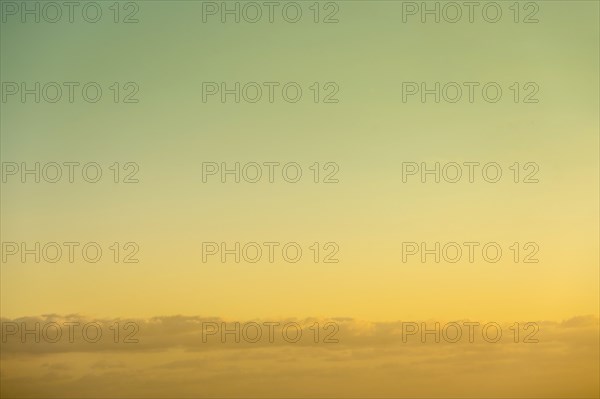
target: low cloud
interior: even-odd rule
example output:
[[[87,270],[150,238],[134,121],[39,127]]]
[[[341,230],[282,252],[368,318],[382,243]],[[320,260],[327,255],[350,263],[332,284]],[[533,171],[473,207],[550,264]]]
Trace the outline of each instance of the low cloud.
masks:
[[[78,315],[46,315],[2,320],[1,393],[3,397],[53,398],[58,397],[122,398],[207,397],[340,397],[346,398],[407,397],[478,397],[561,397],[594,398],[599,396],[599,321],[597,317],[585,316],[562,321],[524,321],[519,324],[461,320],[439,321],[426,320],[387,322],[368,322],[345,318],[334,319],[228,320],[213,318],[175,316],[130,320],[89,319]],[[72,337],[65,334],[57,341],[57,326],[74,326]],[[92,325],[84,338],[82,328],[88,324]],[[457,326],[461,327],[461,338],[456,340]],[[101,338],[94,342],[98,330],[102,331]],[[472,337],[466,326],[472,326]],[[29,333],[22,336],[24,327]],[[482,332],[488,326],[487,335]]]

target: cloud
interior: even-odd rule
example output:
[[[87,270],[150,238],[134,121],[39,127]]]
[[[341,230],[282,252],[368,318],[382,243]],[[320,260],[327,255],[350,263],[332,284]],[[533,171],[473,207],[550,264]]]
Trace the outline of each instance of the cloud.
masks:
[[[4,397],[257,397],[598,397],[599,319],[592,316],[575,317],[564,321],[537,321],[533,324],[519,323],[519,334],[515,335],[515,324],[486,321],[439,321],[438,334],[434,333],[435,321],[368,322],[351,319],[294,319],[239,321],[193,316],[173,316],[131,320],[90,319],[79,315],[46,315],[2,320],[1,392]],[[44,341],[43,327],[50,322],[63,326],[79,322],[80,333],[86,324],[95,323],[86,340],[82,334],[73,334],[73,343],[65,333],[56,343]],[[15,333],[11,328],[25,326],[31,333],[37,322],[39,326],[39,343],[35,342],[35,334],[30,333],[23,342],[22,330]],[[94,343],[88,341],[97,326],[102,329],[102,337]],[[453,344],[457,327],[461,325],[462,337]],[[478,322],[471,340],[467,326]],[[138,343],[123,343],[132,333]],[[495,343],[497,327],[501,328],[502,336]],[[258,326],[261,330],[260,340],[255,338]],[[296,343],[298,327],[303,333]],[[489,330],[487,336],[482,333],[486,324]],[[47,327],[47,337],[55,338]],[[286,337],[283,332],[285,326],[289,326]],[[339,341],[326,343],[327,338]]]

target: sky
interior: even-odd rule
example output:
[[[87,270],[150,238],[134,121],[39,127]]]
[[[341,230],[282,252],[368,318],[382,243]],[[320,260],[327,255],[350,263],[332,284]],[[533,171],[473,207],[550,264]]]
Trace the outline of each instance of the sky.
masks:
[[[9,397],[119,396],[242,397],[598,397],[599,238],[599,4],[593,1],[483,2],[453,23],[455,2],[438,2],[440,22],[422,9],[426,3],[393,1],[276,2],[270,23],[268,7],[253,21],[256,3],[239,2],[239,22],[222,10],[236,7],[237,2],[159,1],[80,3],[69,22],[66,7],[58,19],[53,8],[40,4],[40,22],[23,12],[24,2],[2,2],[0,76],[1,239],[2,395]],[[337,323],[339,343],[302,346],[283,342],[249,345],[197,343],[203,320],[238,322],[296,320],[308,326],[315,320]],[[505,337],[498,343],[403,342],[402,322],[450,323],[456,320],[500,324]],[[74,320],[102,323],[106,346],[74,342],[22,342],[22,324]],[[139,327],[137,344],[113,344],[109,320],[129,320]],[[539,328],[539,343],[513,342],[510,325],[532,323]]]

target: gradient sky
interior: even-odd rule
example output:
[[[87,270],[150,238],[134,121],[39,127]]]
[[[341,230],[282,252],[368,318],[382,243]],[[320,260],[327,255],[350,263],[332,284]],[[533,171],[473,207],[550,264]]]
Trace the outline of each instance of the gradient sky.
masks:
[[[140,87],[137,104],[89,103],[25,104],[12,100],[1,105],[1,162],[98,162],[106,168],[114,162],[137,162],[139,184],[114,184],[108,177],[97,183],[22,184],[15,179],[1,185],[2,242],[96,241],[106,248],[114,242],[138,242],[140,263],[21,263],[13,258],[1,267],[1,314],[7,319],[48,314],[81,314],[90,317],[146,318],[174,315],[197,315],[235,319],[271,318],[344,317],[372,322],[392,322],[400,319],[536,320],[559,322],[579,316],[599,317],[599,166],[599,7],[596,1],[541,1],[536,24],[513,23],[507,2],[501,2],[506,15],[500,22],[419,23],[415,18],[403,24],[401,2],[341,1],[337,24],[314,24],[308,16],[298,23],[202,23],[202,2],[140,2],[137,24],[114,24],[108,17],[97,23],[1,23],[1,82],[97,81],[107,88],[113,82],[136,82]],[[297,241],[306,249],[314,242],[337,242],[340,263],[202,263],[201,248],[204,241]],[[314,82],[336,82],[340,88],[337,104],[314,104],[307,89],[300,103],[202,103],[202,82],[297,81],[305,88]],[[202,162],[299,162],[307,174],[312,163],[336,162],[340,167],[338,184],[313,184],[308,176],[299,183],[220,184],[217,179],[202,183]],[[402,263],[401,242],[498,241],[507,252],[499,263]],[[402,162],[461,162],[501,163],[506,176],[498,183],[420,183],[417,178],[402,183]],[[422,103],[416,100],[402,103],[402,82],[497,82],[506,90],[500,102]],[[537,184],[513,184],[507,166],[534,161],[540,167]],[[508,88],[513,82],[535,82],[540,88],[537,104],[514,103]],[[511,262],[508,246],[532,241],[539,245],[539,264]]]

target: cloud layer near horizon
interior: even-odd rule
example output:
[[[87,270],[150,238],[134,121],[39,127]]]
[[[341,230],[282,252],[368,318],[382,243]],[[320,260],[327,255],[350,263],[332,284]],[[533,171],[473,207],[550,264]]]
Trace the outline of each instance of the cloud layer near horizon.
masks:
[[[138,343],[122,343],[134,328],[123,329],[128,320],[102,320],[73,315],[46,315],[39,317],[2,319],[1,393],[3,397],[95,397],[353,397],[357,398],[396,397],[598,397],[599,319],[592,316],[576,317],[562,322],[535,321],[540,330],[530,337],[538,343],[523,343],[533,328],[524,330],[525,322],[520,322],[521,331],[517,343],[510,323],[499,323],[504,335],[495,343],[495,327],[484,338],[481,327],[493,321],[480,321],[470,342],[467,328],[463,328],[463,337],[454,344],[445,339],[442,332],[438,343],[434,334],[422,335],[422,322],[429,329],[434,329],[435,321],[423,320],[373,323],[347,318],[325,320],[311,319],[295,319],[240,321],[198,317],[174,316],[132,320],[140,328],[132,337]],[[20,331],[13,334],[11,328],[25,326],[32,332],[36,322],[42,328],[52,323],[63,326],[69,323],[79,323],[70,343],[66,331],[57,343],[46,342],[43,332],[37,344],[34,333],[27,335],[24,342]],[[80,328],[87,323],[98,323],[104,335],[95,343],[85,342]],[[239,344],[233,332],[221,337],[222,322],[231,331],[240,325]],[[114,321],[120,322],[119,344],[114,342]],[[285,338],[282,334],[284,325],[294,325]],[[315,344],[314,323],[319,323],[319,336]],[[256,340],[256,325],[261,326],[263,336]],[[295,343],[297,327],[302,328],[302,337]],[[420,330],[408,336],[414,321]],[[54,339],[55,335],[48,327],[45,338]],[[335,323],[340,329],[324,328],[326,323]],[[455,330],[446,329],[447,337],[455,337]],[[95,338],[95,329],[89,329],[88,338]],[[270,338],[265,323],[273,325]],[[440,332],[450,321],[441,321]],[[340,342],[323,343],[326,337]],[[220,330],[207,334],[216,325]],[[456,321],[461,327],[468,321]]]

